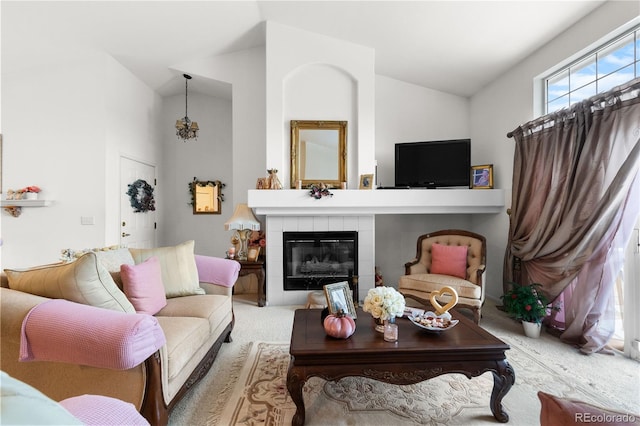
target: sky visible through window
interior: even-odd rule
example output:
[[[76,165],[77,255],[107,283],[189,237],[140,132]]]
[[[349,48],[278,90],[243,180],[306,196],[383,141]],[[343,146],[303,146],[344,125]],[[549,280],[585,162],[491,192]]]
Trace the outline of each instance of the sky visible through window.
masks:
[[[550,113],[569,106],[595,95],[606,91],[640,76],[640,26],[603,46],[596,51],[580,59],[569,66],[557,72],[546,79],[546,112]]]

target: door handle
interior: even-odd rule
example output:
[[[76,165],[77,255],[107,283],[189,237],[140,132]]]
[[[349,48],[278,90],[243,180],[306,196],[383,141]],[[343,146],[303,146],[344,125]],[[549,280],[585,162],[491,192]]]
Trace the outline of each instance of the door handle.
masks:
[[[122,237],[127,237],[131,235],[132,234],[130,234],[123,232],[122,233]]]

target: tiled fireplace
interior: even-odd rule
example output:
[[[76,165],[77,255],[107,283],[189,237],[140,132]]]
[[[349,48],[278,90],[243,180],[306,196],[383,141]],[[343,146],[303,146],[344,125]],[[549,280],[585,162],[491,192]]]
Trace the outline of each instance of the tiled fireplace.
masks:
[[[354,274],[353,270],[345,270],[346,276],[341,272],[333,278],[328,276],[318,282],[318,286],[310,285],[309,290],[301,289],[285,290],[286,264],[284,258],[284,245],[283,234],[293,232],[308,236],[312,233],[319,233],[326,236],[328,232],[340,232],[349,231],[357,234],[357,253],[353,258],[356,262],[359,287],[359,300],[363,299],[369,288],[373,287],[374,277],[374,216],[282,216],[268,215],[266,219],[267,243],[266,251],[267,255],[267,289],[266,293],[268,305],[275,305],[306,304],[308,292],[317,287],[322,290],[322,284],[349,280],[349,274]],[[335,265],[339,264],[348,265],[346,254],[344,259],[335,259]],[[313,254],[309,261],[320,263],[324,260]],[[299,282],[297,287],[301,286]]]

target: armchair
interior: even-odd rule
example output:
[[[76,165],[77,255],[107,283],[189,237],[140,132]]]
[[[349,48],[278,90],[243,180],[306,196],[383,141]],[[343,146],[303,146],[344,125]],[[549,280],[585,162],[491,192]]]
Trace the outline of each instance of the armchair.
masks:
[[[457,307],[470,309],[473,313],[475,322],[479,323],[481,316],[481,309],[484,302],[485,292],[484,272],[486,267],[486,241],[483,236],[472,232],[461,230],[443,230],[419,236],[417,243],[416,257],[405,264],[405,275],[399,278],[399,290],[406,298],[410,298],[426,306],[431,306],[430,299],[431,291],[438,291],[444,286],[452,287],[458,294],[458,302]],[[450,297],[445,294],[437,299],[439,303],[448,303]]]

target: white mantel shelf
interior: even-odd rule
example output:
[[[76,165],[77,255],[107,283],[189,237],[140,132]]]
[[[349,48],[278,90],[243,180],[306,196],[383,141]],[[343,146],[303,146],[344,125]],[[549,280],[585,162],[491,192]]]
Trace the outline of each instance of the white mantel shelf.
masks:
[[[367,215],[390,214],[490,214],[499,213],[503,210],[505,202],[504,189],[424,189],[344,190],[332,189],[333,196],[316,199],[310,196],[308,190],[248,190],[248,206],[254,209],[256,214],[263,215],[292,216],[321,215]]]

